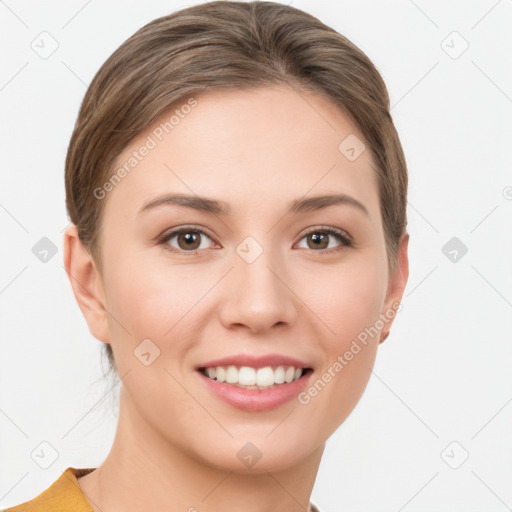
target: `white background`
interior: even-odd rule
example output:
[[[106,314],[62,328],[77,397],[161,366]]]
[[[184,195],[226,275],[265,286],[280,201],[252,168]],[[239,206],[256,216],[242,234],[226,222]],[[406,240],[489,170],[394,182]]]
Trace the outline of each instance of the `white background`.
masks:
[[[511,168],[512,114],[512,1],[309,1],[293,0],[291,4],[316,16],[358,45],[378,67],[389,89],[393,116],[406,154],[410,176],[408,216],[410,275],[401,310],[385,343],[380,347],[374,373],[358,406],[329,440],[311,499],[323,512],[356,511],[504,511],[512,508],[512,175]],[[48,2],[4,0],[0,4],[2,64],[0,99],[2,108],[0,216],[1,230],[0,301],[1,315],[0,508],[31,499],[58,478],[65,467],[97,467],[109,451],[115,430],[116,418],[102,377],[100,345],[90,334],[71,290],[62,262],[62,232],[68,224],[64,200],[64,155],[86,86],[107,57],[129,36],[148,21],[194,3],[153,1],[98,2],[81,0]],[[41,469],[29,455],[45,440],[57,450],[59,457],[48,469]],[[58,49],[46,60],[37,55],[30,44],[44,30],[58,42]],[[57,246],[57,254],[44,264],[32,252],[33,245],[46,236]],[[441,248],[455,236],[469,249],[456,263],[447,258]],[[463,49],[463,37],[470,47],[456,59],[452,57]],[[449,466],[459,464],[466,452],[470,456],[457,470]]]

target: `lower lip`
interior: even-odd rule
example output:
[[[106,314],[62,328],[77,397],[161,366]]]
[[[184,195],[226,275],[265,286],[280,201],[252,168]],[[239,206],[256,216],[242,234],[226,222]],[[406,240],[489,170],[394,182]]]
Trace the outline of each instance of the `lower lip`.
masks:
[[[197,371],[198,374],[206,385],[222,400],[231,405],[243,410],[255,412],[273,409],[285,403],[293,398],[301,392],[306,386],[313,371],[309,370],[307,374],[293,382],[278,385],[274,388],[260,390],[243,388],[224,382],[219,382],[208,377]]]

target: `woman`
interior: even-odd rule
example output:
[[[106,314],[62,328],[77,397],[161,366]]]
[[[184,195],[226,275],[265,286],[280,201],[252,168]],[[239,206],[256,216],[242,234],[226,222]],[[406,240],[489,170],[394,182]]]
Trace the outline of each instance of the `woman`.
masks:
[[[318,511],[310,498],[326,441],[351,413],[367,386],[379,344],[387,337],[408,279],[406,216],[408,168],[389,111],[389,100],[384,81],[368,58],[347,39],[312,16],[290,6],[269,2],[235,2],[215,1],[187,8],[149,23],[122,44],[102,66],[87,90],[68,149],[66,164],[66,206],[72,223],[64,235],[65,267],[78,304],[94,337],[103,343],[113,371],[121,380],[118,427],[112,449],[99,468],[67,468],[52,486],[32,500],[7,510],[14,512],[60,509],[82,512],[182,510],[193,511]]]

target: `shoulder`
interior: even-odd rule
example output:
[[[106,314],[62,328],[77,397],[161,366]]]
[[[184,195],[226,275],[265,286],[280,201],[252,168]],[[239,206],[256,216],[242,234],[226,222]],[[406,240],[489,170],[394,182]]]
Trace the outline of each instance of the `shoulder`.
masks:
[[[61,475],[51,486],[29,501],[20,504],[9,508],[0,510],[0,512],[93,512],[91,507],[80,487],[76,478],[91,472],[97,468],[78,468],[68,467]]]

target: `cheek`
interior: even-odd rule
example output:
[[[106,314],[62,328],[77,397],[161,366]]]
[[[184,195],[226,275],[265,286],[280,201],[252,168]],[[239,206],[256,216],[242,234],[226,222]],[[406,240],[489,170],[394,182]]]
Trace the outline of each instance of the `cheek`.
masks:
[[[385,292],[383,267],[377,261],[369,259],[358,265],[348,265],[335,272],[331,269],[320,273],[302,283],[301,294],[318,320],[319,329],[317,338],[323,355],[322,363],[303,398],[306,407],[311,406],[311,410],[326,410],[326,417],[318,419],[318,428],[326,428],[328,432],[334,431],[349,415],[361,397],[370,378],[377,351],[379,335],[378,322]],[[311,421],[316,421],[312,412]]]
[[[111,342],[120,373],[134,364],[134,353],[144,340],[150,339],[158,349],[152,348],[162,356],[155,360],[159,365],[166,363],[167,367],[174,366],[173,361],[181,362],[188,346],[192,322],[197,329],[202,319],[197,317],[201,304],[197,304],[211,286],[211,273],[203,276],[193,265],[176,265],[156,263],[149,258],[137,258],[135,254],[109,266],[106,270],[108,277],[106,284],[109,328],[111,335]],[[147,346],[151,349],[152,345],[146,341]]]
[[[108,288],[109,292],[108,303],[113,314],[117,314],[119,321],[123,321],[127,330],[148,337],[152,335],[161,339],[170,329],[179,328],[177,324],[191,309],[206,292],[211,285],[211,279],[207,276],[203,279],[200,272],[193,266],[170,264],[162,264],[162,261],[157,262],[147,259],[132,257],[131,261],[127,258],[118,264],[110,266]],[[111,327],[115,328],[115,321]]]
[[[323,334],[322,338],[326,343],[325,348],[327,352],[333,349],[342,350],[346,344],[376,322],[379,316],[385,294],[384,275],[382,265],[372,258],[359,258],[359,262],[354,259],[337,268],[331,267],[319,268],[314,272],[308,271],[301,274],[306,277],[297,282],[298,294],[323,326]]]

